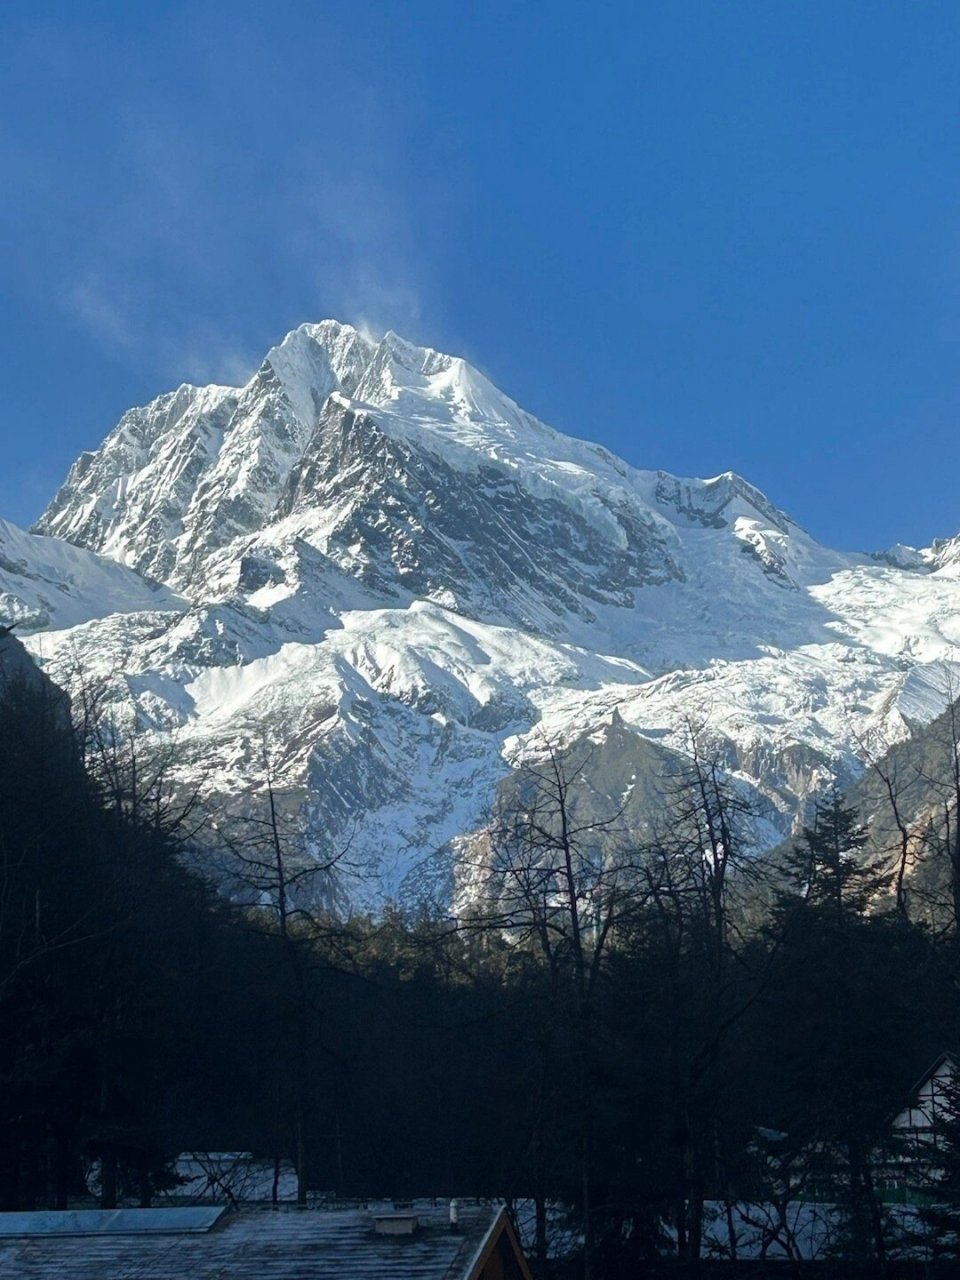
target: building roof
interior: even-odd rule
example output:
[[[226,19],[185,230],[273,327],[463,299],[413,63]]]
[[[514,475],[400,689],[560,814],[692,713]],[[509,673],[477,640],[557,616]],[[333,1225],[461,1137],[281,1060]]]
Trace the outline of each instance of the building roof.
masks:
[[[0,1238],[0,1280],[198,1280],[479,1280],[484,1262],[502,1235],[505,1239],[498,1247],[512,1248],[514,1239],[502,1206],[460,1202],[458,1233],[451,1233],[447,1204],[429,1205],[418,1202],[412,1208],[421,1223],[414,1234],[406,1236],[377,1234],[372,1211],[364,1208],[307,1209],[255,1207],[224,1213],[210,1230],[202,1234],[171,1231],[165,1218],[177,1210],[159,1209],[141,1212],[156,1215],[156,1233],[140,1230],[137,1235],[103,1232],[87,1235],[50,1234]],[[517,1261],[516,1275],[529,1275],[522,1261]]]
[[[916,1097],[927,1083],[940,1072],[942,1067],[949,1066],[952,1071],[956,1071],[958,1067],[957,1057],[951,1050],[946,1050],[939,1055],[914,1084],[909,1096],[912,1098]]]
[[[225,1212],[223,1205],[210,1207],[182,1206],[159,1215],[154,1210],[138,1208],[53,1210],[0,1212],[0,1238],[51,1237],[132,1234],[154,1235],[171,1233],[208,1232]]]
[[[938,1089],[938,1082],[942,1084],[945,1077],[956,1080],[959,1067],[957,1055],[950,1051],[944,1051],[924,1072],[912,1087],[900,1109],[887,1122],[898,1131],[913,1129],[919,1131],[928,1131],[932,1130],[937,1111],[944,1100]]]

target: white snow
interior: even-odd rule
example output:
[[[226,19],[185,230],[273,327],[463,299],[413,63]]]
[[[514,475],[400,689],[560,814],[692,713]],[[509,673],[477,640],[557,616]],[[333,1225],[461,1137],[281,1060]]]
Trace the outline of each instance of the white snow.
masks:
[[[22,633],[48,627],[68,627],[116,613],[129,613],[141,610],[179,610],[186,605],[183,599],[159,584],[151,585],[138,575],[110,560],[58,539],[25,532],[0,518],[0,624],[18,623]]]
[[[824,548],[741,477],[729,472],[703,481],[636,470],[596,445],[561,435],[528,414],[465,362],[388,334],[377,344],[347,325],[326,321],[288,334],[244,388],[183,388],[125,416],[97,453],[83,456],[42,522],[43,529],[91,549],[0,528],[0,591],[45,626],[42,653],[54,676],[67,681],[76,661],[108,680],[117,703],[155,738],[177,734],[185,772],[221,794],[256,788],[264,736],[282,746],[284,778],[300,799],[305,829],[315,846],[350,835],[357,901],[372,903],[405,891],[438,848],[483,821],[499,779],[547,736],[563,739],[593,731],[618,711],[629,730],[683,750],[693,721],[708,726],[734,775],[763,794],[787,827],[802,801],[836,770],[856,773],[861,741],[894,741],[937,713],[960,668],[960,537],[919,551],[899,546],[881,560]],[[158,577],[181,593],[158,589],[94,551]]]

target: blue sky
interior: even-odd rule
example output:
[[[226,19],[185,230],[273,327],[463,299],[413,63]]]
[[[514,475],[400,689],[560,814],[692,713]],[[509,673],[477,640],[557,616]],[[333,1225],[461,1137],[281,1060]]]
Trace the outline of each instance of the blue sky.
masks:
[[[467,355],[521,403],[560,429],[601,441],[637,465],[702,476],[737,469],[826,542],[853,548],[924,542],[960,531],[960,7],[957,3],[741,0],[592,3],[417,2],[47,3],[6,0],[0,11],[0,331],[4,356],[0,513],[25,525],[41,511],[79,449],[96,446],[124,409],[184,381],[241,381],[272,342],[301,321],[332,315]]]

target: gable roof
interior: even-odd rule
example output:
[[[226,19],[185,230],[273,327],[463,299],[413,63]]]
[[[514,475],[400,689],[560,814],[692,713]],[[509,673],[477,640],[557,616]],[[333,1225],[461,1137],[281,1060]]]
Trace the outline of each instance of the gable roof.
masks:
[[[918,1078],[904,1097],[899,1108],[890,1118],[891,1123],[896,1122],[901,1117],[912,1110],[917,1109],[926,1088],[933,1083],[944,1068],[948,1068],[952,1074],[956,1074],[960,1068],[956,1054],[948,1050],[941,1053],[926,1069]]]
[[[958,1068],[957,1056],[949,1049],[940,1054],[936,1060],[930,1065],[913,1086],[908,1096],[912,1099],[916,1097],[930,1080],[937,1075],[942,1067],[949,1064],[955,1072]]]
[[[414,1205],[421,1226],[411,1237],[377,1235],[371,1214],[364,1209],[247,1208],[224,1214],[212,1229],[204,1234],[171,1232],[163,1216],[177,1211],[162,1209],[142,1212],[157,1215],[157,1233],[132,1235],[110,1234],[65,1237],[48,1235],[0,1239],[0,1280],[185,1280],[356,1280],[480,1280],[485,1265],[497,1249],[516,1253],[516,1273],[525,1280],[530,1276],[502,1206],[460,1203],[458,1233],[450,1233],[447,1205]]]

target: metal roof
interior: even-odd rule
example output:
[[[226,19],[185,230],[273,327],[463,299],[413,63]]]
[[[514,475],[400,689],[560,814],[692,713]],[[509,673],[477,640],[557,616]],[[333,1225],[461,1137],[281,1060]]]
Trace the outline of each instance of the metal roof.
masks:
[[[171,1280],[465,1280],[500,1218],[501,1207],[460,1201],[460,1232],[450,1232],[447,1203],[414,1205],[422,1226],[411,1236],[386,1236],[375,1233],[373,1218],[366,1209],[246,1208],[224,1214],[212,1229],[203,1234],[182,1230],[164,1234],[140,1235],[103,1233],[81,1236],[34,1235],[0,1239],[0,1280]],[[176,1210],[157,1209],[153,1214],[176,1214]]]

